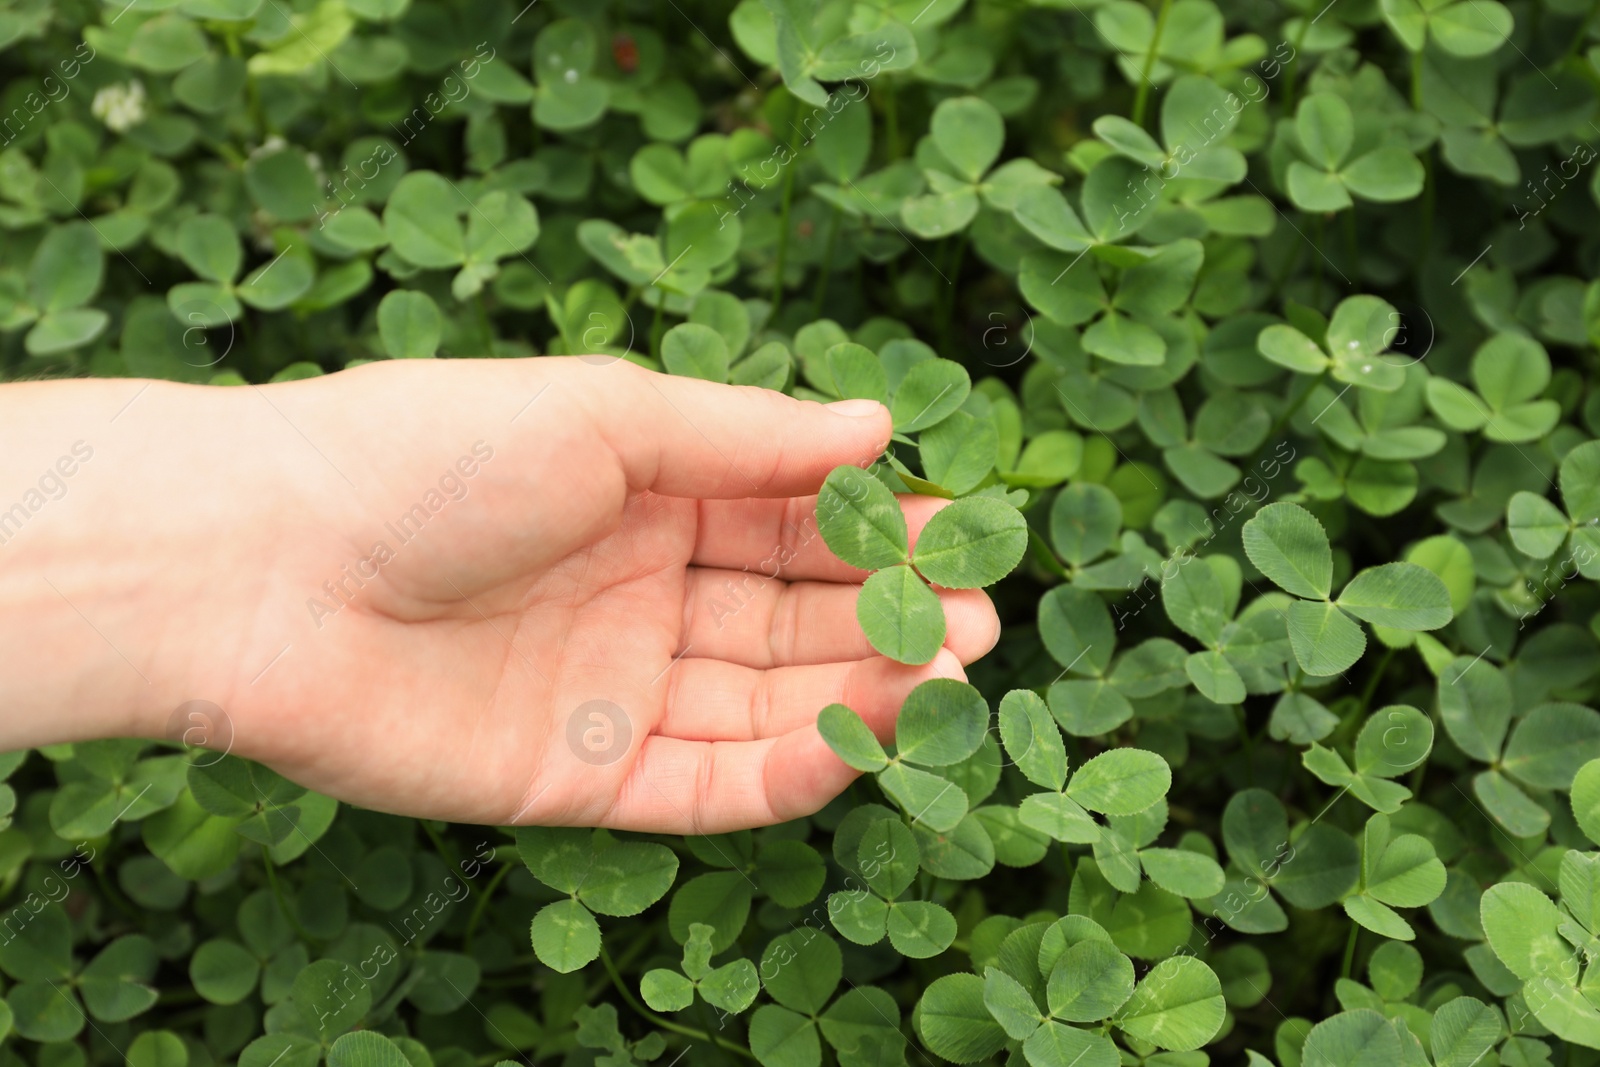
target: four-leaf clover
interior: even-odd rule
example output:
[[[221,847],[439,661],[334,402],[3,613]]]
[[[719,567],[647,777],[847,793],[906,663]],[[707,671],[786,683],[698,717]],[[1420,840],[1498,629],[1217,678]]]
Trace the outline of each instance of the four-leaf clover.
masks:
[[[1011,571],[1021,559],[1028,542],[1026,521],[1011,505],[989,496],[971,496],[956,501],[938,511],[921,531],[914,554],[909,548],[906,521],[894,494],[872,474],[848,466],[835,469],[826,479],[817,501],[818,526],[829,548],[844,562],[873,573],[863,586],[857,602],[857,619],[875,650],[905,664],[930,663],[942,645],[946,634],[943,608],[929,583],[949,588],[975,588],[992,584]],[[902,425],[916,429],[916,417]]]

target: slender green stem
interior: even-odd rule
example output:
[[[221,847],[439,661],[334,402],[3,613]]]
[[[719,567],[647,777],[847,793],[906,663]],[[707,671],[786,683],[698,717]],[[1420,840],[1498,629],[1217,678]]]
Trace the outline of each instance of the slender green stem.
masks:
[[[513,868],[513,864],[507,862],[493,877],[484,889],[470,915],[463,938],[464,950],[469,951],[472,945],[474,933],[483,914],[496,889]]]
[[[654,934],[648,934],[632,942],[615,960],[616,965],[619,969],[631,965],[637,957],[643,953],[654,940]],[[592,1002],[609,982],[609,978],[601,978],[592,983],[586,990],[583,998],[585,1003]]]
[[[1359,253],[1355,220],[1355,209],[1353,205],[1342,213],[1343,229],[1346,251],[1346,257],[1349,263],[1349,270],[1353,277],[1359,274]]]
[[[1150,44],[1144,59],[1133,105],[1132,120],[1135,125],[1143,125],[1151,85],[1150,77],[1156,61],[1162,36],[1172,5],[1172,0],[1161,0],[1156,19]]]
[[[892,162],[900,157],[901,151],[898,124],[898,115],[897,96],[892,82],[887,82],[884,91],[884,109],[886,128],[886,148],[888,161]]]
[[[1318,255],[1313,262],[1314,276],[1313,303],[1320,305],[1322,297],[1323,265],[1323,255]],[[1326,215],[1319,213],[1316,218],[1314,246],[1320,250],[1325,243]]]
[[[1413,109],[1419,112],[1422,110],[1422,52],[1420,51],[1412,53],[1410,68],[1410,85],[1411,105]]]
[[[771,316],[775,319],[781,307],[784,284],[784,271],[790,232],[790,218],[795,179],[796,161],[791,159],[785,170],[781,203],[777,253],[776,251]],[[791,134],[789,144],[791,157],[795,149],[795,136]]]
[[[1300,28],[1293,46],[1295,55],[1285,69],[1284,112],[1286,116],[1292,115],[1294,107],[1294,94],[1299,55],[1302,48],[1309,29],[1310,22],[1302,17]]]
[[[493,356],[494,333],[483,292],[481,290],[474,299],[484,340],[483,356]]]
[[[90,868],[94,873],[95,879],[102,891],[118,910],[128,917],[134,919],[140,918],[140,913],[126,900],[121,892],[115,888],[99,862],[90,863]]]
[[[1428,765],[1428,759],[1425,757],[1413,770],[1408,781],[1408,787],[1414,795],[1420,792],[1421,785]]]
[[[1587,38],[1589,28],[1600,9],[1600,0],[1595,0],[1574,33],[1568,46],[1557,66],[1564,66],[1577,55]]]
[[[1285,409],[1273,423],[1262,443],[1244,466],[1247,471],[1254,469],[1266,448],[1278,440],[1294,415],[1302,408],[1312,392],[1326,380],[1327,372],[1315,378],[1309,379],[1306,385],[1290,399]]]
[[[625,983],[607,951],[602,946],[600,958],[611,979],[613,985],[629,1007],[661,1028],[698,1041],[713,1043],[755,1061],[748,1049],[712,1034],[676,1023],[655,1013],[642,1004]]]
[[[1395,653],[1394,649],[1388,648],[1369,678],[1362,694],[1359,713],[1364,714],[1369,708],[1373,697],[1385,671]]]
[[[841,211],[835,206],[832,213],[821,269],[814,296],[813,319],[821,318],[823,301],[830,281],[840,222]]]
[[[286,918],[302,940],[309,942],[316,940],[301,924],[295,911],[289,904],[276,874],[276,866],[267,849],[263,846],[262,851],[263,863],[271,889]]]
[[[448,848],[442,837],[430,824],[428,820],[418,820],[419,824],[429,838],[440,857],[445,860],[448,867],[459,871],[460,867],[453,849]],[[463,879],[469,891],[473,894],[482,898],[482,891],[475,886],[470,879]]]
[[[658,291],[657,300],[654,311],[650,335],[651,354],[659,358],[661,337],[663,333],[664,319],[664,291]]]
[[[1426,263],[1431,250],[1435,211],[1436,191],[1436,183],[1434,161],[1434,150],[1431,145],[1422,152],[1422,160],[1425,170],[1425,181],[1423,195],[1423,209],[1422,234],[1419,250],[1419,274],[1422,265]]]
[[[180,1031],[189,1026],[198,1025],[214,1011],[214,1006],[208,1004],[201,1006],[187,1009],[162,1018],[162,1025]]]
[[[200,136],[200,142],[208,147],[220,157],[233,166],[241,168],[245,165],[248,157],[231,144],[208,137]]]
[[[1341,967],[1341,978],[1351,978],[1354,960],[1360,929],[1360,925],[1352,920]]]
[[[1247,784],[1252,788],[1256,785],[1255,776],[1254,739],[1249,732],[1247,716],[1241,705],[1238,709],[1238,728],[1246,764],[1246,770]]]
[[[953,333],[953,323],[955,307],[959,291],[958,282],[969,235],[964,231],[955,241],[947,266],[948,284],[947,291],[941,303],[940,338],[948,353],[953,353],[955,348]]]
[[[696,997],[696,1005],[701,1022],[708,1035],[715,1033],[709,1005],[703,998]],[[732,1064],[736,1062],[727,1050],[718,1045],[717,1050],[718,1059],[725,1063]]]
[[[1275,302],[1281,299],[1283,289],[1288,280],[1304,257],[1305,242],[1299,242],[1292,246],[1291,252],[1283,257],[1283,263],[1272,282],[1271,299]]]
[[[264,142],[268,134],[267,118],[259,86],[254,79],[246,78],[246,95],[252,122]],[[229,32],[224,35],[229,55],[236,59],[241,58],[242,50],[238,32]]]

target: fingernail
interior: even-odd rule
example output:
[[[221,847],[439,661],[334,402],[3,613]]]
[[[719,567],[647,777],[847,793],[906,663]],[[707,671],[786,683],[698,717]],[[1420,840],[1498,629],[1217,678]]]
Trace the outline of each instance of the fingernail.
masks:
[[[851,417],[863,417],[875,415],[884,408],[881,403],[873,399],[856,398],[833,402],[825,405],[827,409],[838,414]]]

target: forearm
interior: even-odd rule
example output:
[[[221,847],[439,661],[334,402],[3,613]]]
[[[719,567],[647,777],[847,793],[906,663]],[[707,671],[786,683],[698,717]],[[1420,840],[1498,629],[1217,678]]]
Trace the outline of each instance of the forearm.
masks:
[[[172,710],[184,700],[209,696],[193,691],[192,657],[210,654],[204,647],[175,648],[199,630],[183,614],[204,610],[207,545],[227,529],[208,525],[214,467],[205,451],[218,445],[222,425],[239,418],[239,405],[223,391],[130,380],[75,380],[16,384],[0,387],[0,664],[4,664],[4,715],[0,717],[0,750],[108,736],[161,736]]]

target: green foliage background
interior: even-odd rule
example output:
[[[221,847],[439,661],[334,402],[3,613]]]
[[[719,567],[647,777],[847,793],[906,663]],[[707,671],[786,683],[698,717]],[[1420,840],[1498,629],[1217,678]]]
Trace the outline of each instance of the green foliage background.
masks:
[[[130,375],[229,385],[315,376],[368,360],[580,353],[818,398],[876,397],[895,413],[893,454],[872,472],[836,471],[819,501],[819,530],[837,554],[873,572],[857,612],[875,647],[908,663],[932,659],[945,625],[929,584],[992,588],[1006,626],[999,649],[963,683],[930,683],[914,692],[887,747],[845,706],[819,709],[823,735],[865,778],[812,819],[712,838],[443,826],[344,808],[240,760],[153,743],[104,741],[0,759],[0,1066],[472,1067],[500,1062],[756,1061],[771,1067],[999,1062],[1051,1067],[1269,1062],[1289,1067],[1539,1067],[1600,1059],[1600,713],[1600,444],[1596,4],[1588,0],[1152,0],[787,0],[515,3],[436,0],[0,0],[0,356],[7,376]],[[958,498],[911,551],[890,490]]]

